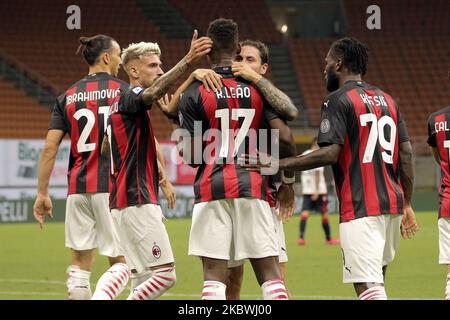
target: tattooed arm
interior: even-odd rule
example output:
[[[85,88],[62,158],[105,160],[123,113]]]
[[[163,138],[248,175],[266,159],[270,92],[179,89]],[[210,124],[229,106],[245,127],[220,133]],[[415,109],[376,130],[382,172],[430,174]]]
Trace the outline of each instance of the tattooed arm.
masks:
[[[285,118],[285,119],[290,121],[295,119],[298,114],[298,110],[289,97],[284,93],[273,85],[270,81],[265,78],[260,74],[254,71],[249,65],[244,62],[233,62],[232,69],[234,76],[239,76],[255,84],[255,85],[276,112]]]
[[[180,76],[184,74],[192,63],[209,53],[212,47],[212,40],[207,37],[202,37],[197,40],[198,33],[195,29],[190,49],[187,55],[181,60],[168,72],[159,78],[148,88],[142,93],[143,102],[147,105],[151,105],[163,96]]]

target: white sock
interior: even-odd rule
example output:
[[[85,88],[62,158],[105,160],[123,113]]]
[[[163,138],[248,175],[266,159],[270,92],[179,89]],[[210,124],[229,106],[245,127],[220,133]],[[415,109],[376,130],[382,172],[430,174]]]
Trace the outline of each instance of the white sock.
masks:
[[[445,293],[446,294],[445,298],[446,300],[450,300],[450,273],[448,273],[447,276],[446,290]]]
[[[67,283],[68,292],[68,296],[69,300],[89,300],[92,295],[89,279],[90,279],[91,272],[82,270],[76,265],[72,265],[67,268],[68,278]]]
[[[374,286],[361,293],[359,297],[360,300],[387,300],[387,297],[384,286]]]
[[[123,263],[116,263],[108,269],[101,277],[98,281],[96,287],[92,300],[114,300],[125,288],[128,282],[130,271],[127,265]]]
[[[271,280],[267,281],[261,285],[264,300],[288,300],[288,294],[283,281],[279,279],[275,279],[277,280]]]
[[[224,283],[217,281],[204,281],[204,283],[202,293],[202,300],[226,300],[226,286]]]
[[[136,288],[145,281],[149,279],[153,274],[151,270],[146,270],[140,273],[132,273],[130,277],[131,287],[130,285],[131,288],[129,297],[126,299],[130,300],[129,299],[134,292],[135,287]]]
[[[175,267],[153,270],[152,276],[143,282],[134,289],[132,294],[126,300],[154,300],[160,296],[172,287],[176,283],[176,278]]]

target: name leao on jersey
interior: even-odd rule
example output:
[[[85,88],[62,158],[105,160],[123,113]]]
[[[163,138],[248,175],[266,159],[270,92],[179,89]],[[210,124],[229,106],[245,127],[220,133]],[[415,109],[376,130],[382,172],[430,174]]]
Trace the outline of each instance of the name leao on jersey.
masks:
[[[435,125],[435,130],[436,132],[445,131],[449,131],[449,130],[448,126],[447,121],[439,121],[441,122],[436,122]]]
[[[362,99],[365,104],[369,104],[373,106],[379,106],[388,107],[388,105],[384,97],[382,96],[374,95],[376,96],[370,96],[366,94],[360,94],[361,99]]]
[[[228,88],[224,86],[221,91],[216,91],[216,95],[218,99],[229,98],[238,98],[236,99],[243,98],[250,98],[250,89],[249,87],[245,87],[243,88],[239,85],[238,84],[237,88],[232,87]]]
[[[70,104],[74,102],[95,101],[96,100],[108,98],[115,98],[118,93],[119,93],[120,89],[105,89],[103,90],[87,91],[75,93],[66,97],[66,104]]]

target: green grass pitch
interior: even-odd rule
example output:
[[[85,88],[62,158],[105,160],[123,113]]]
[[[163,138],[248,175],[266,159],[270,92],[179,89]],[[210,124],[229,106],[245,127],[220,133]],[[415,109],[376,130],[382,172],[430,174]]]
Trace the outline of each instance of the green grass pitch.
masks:
[[[64,225],[60,223],[49,223],[41,231],[37,224],[0,224],[0,299],[66,299],[65,271],[69,263],[69,250],[64,247]],[[294,299],[357,299],[352,286],[342,284],[341,257],[340,246],[325,246],[320,216],[312,215],[308,221],[306,233],[306,247],[300,247],[296,244],[298,229],[298,215],[285,224],[285,229],[289,261],[287,265],[287,285]],[[417,216],[420,227],[419,232],[413,240],[401,240],[396,258],[387,270],[386,291],[390,299],[442,299],[447,271],[446,267],[438,265],[438,245],[437,212],[419,212]],[[190,224],[190,219],[168,220],[167,225],[176,261],[177,283],[162,299],[199,299],[202,287],[201,263],[198,258],[187,256],[187,249]],[[242,299],[261,299],[261,292],[249,263],[246,263],[242,292]],[[107,266],[106,258],[97,255],[91,280],[92,288]],[[333,236],[338,236],[338,215],[331,215],[330,222]],[[118,298],[125,299],[128,293],[128,289]]]

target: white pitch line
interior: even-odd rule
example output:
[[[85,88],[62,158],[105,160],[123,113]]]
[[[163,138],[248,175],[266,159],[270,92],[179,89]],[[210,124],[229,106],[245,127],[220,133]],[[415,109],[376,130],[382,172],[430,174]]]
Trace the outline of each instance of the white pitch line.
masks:
[[[10,279],[0,278],[0,282],[10,282],[21,283],[48,284],[60,285],[64,285],[67,283],[63,281],[51,280],[46,280],[28,279]]]
[[[63,285],[67,283],[63,281],[53,280],[21,279],[12,279],[0,278],[0,282],[28,283],[35,284],[42,284]],[[333,300],[356,300],[356,297],[344,296],[332,296],[310,295],[312,296],[304,295],[293,295],[293,298],[300,299],[310,299]],[[0,295],[31,295],[66,296],[66,293],[48,292],[12,292],[0,291]],[[200,298],[200,294],[194,294],[174,293],[168,292],[163,295],[169,297],[185,297]],[[422,297],[418,298],[388,298],[391,300],[442,300],[442,298],[425,298]],[[261,299],[261,295],[247,294],[242,294],[241,297],[251,299]]]

